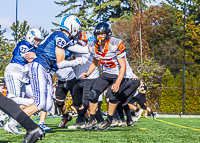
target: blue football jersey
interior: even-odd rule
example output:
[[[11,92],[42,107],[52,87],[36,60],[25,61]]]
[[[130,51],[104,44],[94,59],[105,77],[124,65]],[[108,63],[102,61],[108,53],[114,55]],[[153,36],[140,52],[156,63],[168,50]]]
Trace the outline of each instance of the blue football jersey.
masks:
[[[23,40],[19,42],[14,49],[12,53],[13,55],[12,60],[11,58],[11,63],[17,63],[23,66],[26,64],[28,64],[28,60],[27,62],[26,59],[22,56],[29,52],[35,52],[35,47],[31,45],[28,41],[24,40]]]
[[[70,39],[66,34],[60,31],[54,31],[45,37],[45,39],[41,42],[37,48],[35,53],[36,53],[37,58],[34,59],[34,61],[40,63],[42,66],[46,68],[54,71],[58,70],[57,64],[56,55],[55,51],[56,47],[57,46],[64,49],[66,51],[68,47],[77,43],[74,39]]]

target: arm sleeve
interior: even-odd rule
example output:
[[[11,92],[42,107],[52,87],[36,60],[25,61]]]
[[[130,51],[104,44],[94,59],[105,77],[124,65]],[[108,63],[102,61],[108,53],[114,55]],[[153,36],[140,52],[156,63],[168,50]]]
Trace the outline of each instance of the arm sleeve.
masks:
[[[57,65],[59,69],[70,67],[75,67],[76,65],[75,60],[67,61],[68,60],[64,60],[59,63]]]
[[[77,44],[76,45],[70,46],[69,46],[68,50],[76,53],[80,53],[85,54],[89,52],[88,47],[89,46],[84,46],[84,47]]]

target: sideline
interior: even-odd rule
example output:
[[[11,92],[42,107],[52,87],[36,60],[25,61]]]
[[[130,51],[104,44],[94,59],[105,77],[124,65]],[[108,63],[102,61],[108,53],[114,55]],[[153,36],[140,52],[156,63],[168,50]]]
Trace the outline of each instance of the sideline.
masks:
[[[189,129],[197,131],[200,131],[200,129],[196,129],[191,127],[184,126],[173,123],[165,121],[158,119],[155,120],[158,121],[172,125],[177,126],[182,128]]]

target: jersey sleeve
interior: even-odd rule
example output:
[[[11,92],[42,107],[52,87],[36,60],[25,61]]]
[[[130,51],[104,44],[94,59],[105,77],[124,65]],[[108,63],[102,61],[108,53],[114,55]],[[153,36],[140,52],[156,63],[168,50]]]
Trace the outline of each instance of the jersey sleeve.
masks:
[[[119,59],[125,56],[126,55],[125,48],[123,44],[123,41],[119,41],[121,42],[117,45],[116,56],[117,54],[117,59]]]
[[[60,47],[60,48],[64,49],[65,46],[66,48],[67,44],[67,40],[66,42],[65,38],[61,37],[56,37],[55,41],[56,39],[56,46]]]

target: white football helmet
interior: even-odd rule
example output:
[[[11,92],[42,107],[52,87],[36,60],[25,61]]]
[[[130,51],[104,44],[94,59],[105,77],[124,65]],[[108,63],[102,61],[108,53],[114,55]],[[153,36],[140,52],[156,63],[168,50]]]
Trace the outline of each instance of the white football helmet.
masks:
[[[43,40],[44,38],[42,32],[40,30],[36,28],[33,28],[29,30],[26,35],[26,40],[32,45],[36,47],[38,46],[36,45],[35,44],[34,39]]]
[[[62,30],[64,30],[68,31],[71,36],[74,37],[82,31],[81,25],[79,24],[81,24],[78,18],[74,15],[68,15],[64,17],[63,17],[60,22],[59,28]]]

